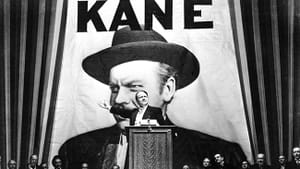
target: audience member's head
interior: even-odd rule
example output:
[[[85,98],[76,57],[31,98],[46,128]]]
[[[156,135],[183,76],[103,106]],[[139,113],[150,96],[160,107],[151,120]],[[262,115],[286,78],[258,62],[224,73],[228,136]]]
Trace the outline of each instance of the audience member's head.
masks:
[[[204,157],[203,162],[202,164],[204,168],[207,168],[211,166],[211,162],[209,158],[205,158]]]
[[[17,164],[15,160],[9,160],[7,165],[8,167],[8,169],[16,169],[16,166]]]
[[[43,169],[48,169],[48,163],[46,162],[44,162],[40,164],[40,168]]]
[[[281,155],[278,157],[278,161],[280,165],[284,165],[286,161],[285,156]]]
[[[88,163],[84,162],[81,164],[81,169],[88,169]]]
[[[35,168],[37,166],[38,160],[38,155],[34,154],[33,153],[30,157],[29,163],[30,167]]]
[[[62,160],[60,156],[59,155],[55,155],[52,160],[52,164],[55,169],[61,169],[62,167]]]
[[[264,163],[264,158],[265,158],[263,153],[261,153],[257,154],[257,156],[256,161],[258,165],[263,165]]]
[[[190,169],[189,165],[183,165],[182,169]]]
[[[215,161],[218,165],[223,165],[224,161],[224,157],[220,154],[216,154],[214,155]]]
[[[243,161],[241,167],[242,169],[246,169],[250,168],[248,161]]]
[[[115,163],[112,167],[112,169],[120,169],[120,166],[116,164]]]
[[[293,150],[293,157],[296,159],[300,159],[300,147],[294,147]]]

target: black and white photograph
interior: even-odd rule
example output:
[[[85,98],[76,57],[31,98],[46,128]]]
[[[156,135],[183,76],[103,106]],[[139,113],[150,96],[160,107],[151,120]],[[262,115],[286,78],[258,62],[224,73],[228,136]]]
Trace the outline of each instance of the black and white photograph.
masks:
[[[1,0],[0,5],[0,142],[0,169],[174,169],[300,169],[300,56],[300,1],[293,0],[123,0]]]

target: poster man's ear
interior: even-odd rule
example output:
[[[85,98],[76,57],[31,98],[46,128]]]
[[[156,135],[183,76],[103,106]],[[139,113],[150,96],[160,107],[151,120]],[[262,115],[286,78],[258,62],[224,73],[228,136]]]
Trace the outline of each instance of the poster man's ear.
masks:
[[[174,77],[170,77],[166,82],[163,88],[162,92],[163,100],[166,102],[170,102],[172,99],[175,93],[176,89],[176,81]]]

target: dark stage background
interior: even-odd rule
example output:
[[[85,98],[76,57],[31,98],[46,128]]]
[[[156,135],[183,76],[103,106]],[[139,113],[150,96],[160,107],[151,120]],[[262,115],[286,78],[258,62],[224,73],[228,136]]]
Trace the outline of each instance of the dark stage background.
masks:
[[[0,129],[0,154],[2,158],[1,167],[6,169],[6,162],[10,159],[17,159],[18,165],[22,166],[26,164],[30,154],[37,153],[42,161],[48,161],[54,115],[54,111],[63,50],[66,18],[67,0],[54,0],[50,1],[42,0],[1,0],[0,5]],[[241,82],[246,110],[249,132],[253,153],[266,153],[267,163],[275,163],[280,153],[291,159],[292,146],[300,146],[300,30],[300,1],[294,0],[243,0],[239,1],[229,0],[231,8],[231,15]],[[245,44],[247,62],[241,60],[242,48],[238,40],[242,40]],[[247,86],[244,82],[250,80],[250,95],[247,94]],[[236,27],[242,24],[244,32],[240,32]],[[237,19],[238,15],[242,15],[242,23]],[[237,7],[237,2],[241,3],[238,11]]]

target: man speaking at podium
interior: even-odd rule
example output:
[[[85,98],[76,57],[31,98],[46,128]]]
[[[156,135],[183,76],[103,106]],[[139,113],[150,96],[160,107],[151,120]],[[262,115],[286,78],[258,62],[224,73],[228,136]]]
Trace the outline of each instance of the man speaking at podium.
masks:
[[[136,101],[136,106],[137,106],[136,110],[130,111],[128,111],[114,107],[111,106],[105,102],[104,102],[99,106],[108,110],[112,113],[116,115],[119,115],[124,118],[130,118],[130,125],[141,126],[143,122],[143,120],[155,120],[156,125],[163,125],[170,124],[168,120],[164,118],[161,109],[155,107],[149,106],[148,101],[148,94],[145,90],[141,90],[136,92],[136,97],[135,95]]]
[[[148,91],[149,97],[149,105],[162,109],[162,115],[167,119],[168,104],[172,102],[175,92],[189,85],[198,77],[200,70],[199,62],[192,52],[184,47],[173,43],[169,43],[159,34],[153,30],[142,30],[132,31],[128,26],[115,32],[112,42],[112,46],[87,57],[82,61],[82,67],[87,74],[99,81],[110,86],[111,91],[110,104],[113,107],[123,111],[133,112],[136,108],[136,92],[142,90]],[[113,164],[117,162],[119,157],[117,151],[120,141],[120,137],[125,119],[117,115],[116,116],[117,125],[104,129],[95,130],[72,138],[63,144],[59,152],[66,160],[66,169],[78,169],[77,163],[81,161],[87,161],[91,169],[110,169]],[[173,169],[180,169],[183,165],[187,164],[193,168],[201,166],[202,160],[206,157],[213,158],[214,154],[223,154],[228,163],[238,167],[246,158],[244,153],[238,144],[230,142],[199,132],[177,127],[175,130],[175,137],[173,140]]]

